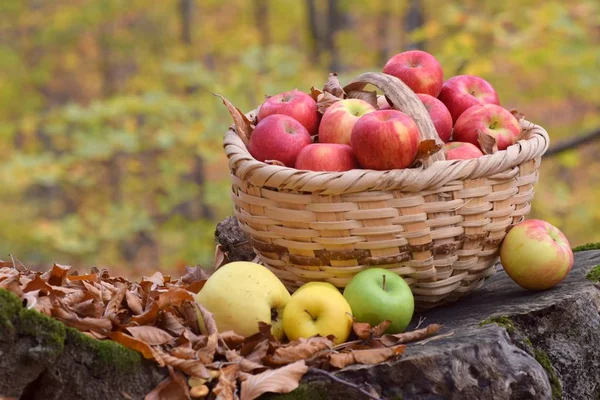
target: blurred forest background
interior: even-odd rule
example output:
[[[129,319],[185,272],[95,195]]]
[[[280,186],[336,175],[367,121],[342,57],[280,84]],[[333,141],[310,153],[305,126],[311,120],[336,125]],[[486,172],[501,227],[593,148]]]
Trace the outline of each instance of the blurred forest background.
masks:
[[[503,106],[523,111],[527,119],[546,127],[554,144],[600,128],[600,3],[596,0],[565,1],[561,0],[181,0],[4,0],[0,2],[0,254],[2,260],[12,254],[27,264],[42,265],[54,262],[86,268],[92,265],[110,268],[111,273],[138,276],[156,268],[168,272],[186,265],[211,262],[214,252],[213,234],[216,223],[232,213],[226,160],[221,147],[222,136],[232,120],[215,93],[222,94],[243,110],[255,108],[268,95],[294,88],[308,91],[311,86],[322,87],[329,71],[338,71],[342,83],[364,71],[380,71],[389,56],[414,47],[433,53],[443,65],[446,79],[460,73],[481,75],[497,88]],[[545,158],[531,216],[547,219],[565,232],[573,245],[600,240],[600,140]]]

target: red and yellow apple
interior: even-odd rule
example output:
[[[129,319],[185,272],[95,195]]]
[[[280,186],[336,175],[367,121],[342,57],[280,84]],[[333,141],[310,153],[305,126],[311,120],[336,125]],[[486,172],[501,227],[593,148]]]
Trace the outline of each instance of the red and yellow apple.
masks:
[[[311,137],[309,133],[300,122],[291,117],[281,114],[275,114],[267,117],[258,122],[249,139],[248,150],[253,157],[259,161],[277,160],[289,167],[293,167],[297,157],[301,150],[311,142]]]
[[[389,110],[380,110],[363,115],[355,124],[351,136],[351,146],[360,166],[364,168],[378,170],[385,170],[406,168],[412,164],[416,156],[420,141],[418,128],[414,121],[407,115],[400,111],[393,109]]]
[[[528,219],[516,225],[508,232],[501,245],[500,255],[502,266],[510,278],[523,288],[534,291],[550,289],[563,281],[572,269],[574,258],[569,242],[563,233],[549,222],[537,219]]]
[[[442,67],[436,58],[432,55],[424,51],[416,50],[412,50],[397,54],[390,58],[386,63],[383,69],[383,73],[397,77],[401,80],[416,93],[424,93],[432,96],[437,97],[440,92],[444,80]]]
[[[295,119],[301,123],[311,135],[315,135],[317,132],[320,116],[317,109],[316,101],[307,93],[295,89],[293,90],[280,93],[270,97],[260,106],[257,118],[258,122],[271,115],[278,114],[286,115]]]
[[[480,157],[484,155],[480,149],[476,146],[470,143],[466,142],[456,142],[452,141],[452,142],[445,143],[444,148],[446,160],[467,159],[476,158]]]
[[[440,139],[444,142],[449,142],[452,133],[453,123],[450,113],[445,105],[439,100],[431,95],[419,93],[417,95],[426,108],[428,112]]]
[[[355,124],[361,116],[376,110],[371,104],[361,99],[346,99],[335,102],[327,108],[322,117],[318,130],[319,143],[336,143],[350,145],[350,135]]]
[[[500,104],[497,93],[491,84],[484,79],[480,77],[472,75],[457,75],[445,81],[437,98],[444,103],[448,109],[455,123],[462,113],[469,108],[475,105],[490,104]]]
[[[454,126],[453,135],[453,140],[463,142],[468,142],[482,148],[478,140],[480,132],[486,134],[493,136],[496,140],[498,150],[503,150],[514,143],[521,131],[520,123],[512,113],[499,105],[491,104],[473,106],[468,109],[459,117]]]
[[[295,164],[295,168],[300,170],[323,171],[330,171],[334,172],[343,171],[359,168],[351,146],[345,144],[329,143],[314,143],[308,145],[301,150],[297,157]]]

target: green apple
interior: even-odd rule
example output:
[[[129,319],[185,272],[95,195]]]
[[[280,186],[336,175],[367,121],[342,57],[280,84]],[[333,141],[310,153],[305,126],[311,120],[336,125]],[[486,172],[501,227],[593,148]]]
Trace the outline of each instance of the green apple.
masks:
[[[268,268],[256,263],[240,261],[228,263],[215,271],[195,297],[195,300],[213,314],[219,332],[233,331],[240,335],[247,337],[258,332],[258,325],[260,321],[270,324],[272,334],[280,340],[284,337],[282,322],[283,311],[291,296],[281,281]],[[204,325],[201,320],[200,327],[204,331]]]
[[[408,284],[399,275],[382,268],[371,268],[359,272],[349,283],[344,290],[343,295],[351,307],[355,319],[359,322],[367,322],[374,326],[385,320],[392,321],[385,333],[400,333],[406,329],[412,318],[414,311],[414,297]]]
[[[557,285],[568,275],[572,268],[574,260],[573,254],[568,240],[560,230],[546,221],[535,219],[528,219],[514,226],[507,234],[502,243],[500,251],[501,262],[505,271],[513,281],[522,287],[532,291],[549,289]]]
[[[322,284],[306,284],[297,290],[291,297],[283,313],[283,328],[287,337],[291,340],[296,340],[300,338],[308,338],[318,335],[324,336],[335,335],[334,343],[339,344],[345,342],[351,333],[352,325],[352,309],[339,290]]]

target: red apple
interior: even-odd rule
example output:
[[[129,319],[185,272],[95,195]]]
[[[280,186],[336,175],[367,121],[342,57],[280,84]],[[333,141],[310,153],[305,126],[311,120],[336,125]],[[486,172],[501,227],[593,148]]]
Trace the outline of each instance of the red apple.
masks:
[[[417,95],[424,105],[430,116],[440,139],[444,142],[449,142],[452,132],[453,122],[450,113],[445,105],[441,101],[434,97],[429,95],[421,93]]]
[[[482,78],[477,76],[469,75],[460,75],[449,78],[443,85],[438,97],[446,106],[450,112],[455,123],[462,113],[469,108],[475,105],[490,104],[500,104],[498,96],[492,85]]]
[[[345,171],[358,168],[358,165],[352,149],[349,145],[333,143],[313,143],[303,148],[298,155],[295,165],[295,169],[317,171]]]
[[[393,108],[388,101],[384,95],[378,95],[377,98],[377,105],[380,110],[387,109],[391,109]]]
[[[432,96],[437,97],[442,87],[443,81],[443,71],[441,66],[437,59],[432,55],[426,52],[418,50],[413,50],[400,53],[395,55],[388,60],[383,69],[383,73],[395,76],[401,80],[416,93],[424,93]]]
[[[502,243],[500,251],[501,262],[505,271],[513,281],[522,287],[529,290],[544,290],[552,288],[562,281],[570,272],[574,263],[573,253],[566,237],[559,229],[546,221],[535,219],[528,219],[514,226],[507,234]]]
[[[459,118],[454,125],[453,140],[472,143],[482,149],[481,145],[478,140],[478,135],[481,132],[494,136],[499,150],[503,150],[514,143],[521,130],[520,123],[513,114],[501,106],[493,104],[486,104],[474,106],[466,110]]]
[[[449,142],[444,144],[444,149],[446,156],[446,160],[465,159],[477,158],[484,155],[480,149],[476,146],[470,143],[464,142]]]
[[[411,165],[415,158],[420,141],[418,127],[409,116],[398,110],[379,110],[364,115],[355,123],[351,137],[351,145],[360,166],[364,168],[378,170],[385,170],[406,168]]]
[[[310,95],[301,91],[294,89],[295,90],[280,93],[268,98],[260,107],[257,118],[258,122],[270,115],[281,114],[289,116],[299,121],[306,129],[310,135],[316,135],[319,122],[319,115],[316,102]]]
[[[293,118],[282,114],[275,114],[266,117],[257,124],[250,137],[249,142],[248,149],[251,155],[258,160],[263,162],[267,160],[277,160],[289,167],[293,167],[300,151],[311,142],[311,137],[309,133],[301,123]]]
[[[372,105],[365,101],[360,99],[346,99],[335,102],[327,108],[322,117],[318,130],[319,143],[337,143],[350,145],[350,136],[354,125],[362,115],[372,112],[376,110]]]

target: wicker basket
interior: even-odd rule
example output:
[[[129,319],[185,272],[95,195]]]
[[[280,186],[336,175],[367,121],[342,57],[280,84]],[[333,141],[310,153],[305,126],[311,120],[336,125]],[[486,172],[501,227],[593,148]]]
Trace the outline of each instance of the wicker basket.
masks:
[[[235,214],[261,261],[277,275],[291,291],[309,281],[327,281],[342,289],[358,272],[371,267],[382,267],[401,275],[412,288],[417,311],[427,309],[452,301],[482,286],[485,279],[495,273],[500,244],[511,226],[522,221],[529,212],[542,155],[548,149],[549,137],[545,129],[521,119],[523,139],[505,150],[475,159],[446,161],[441,151],[426,159],[421,167],[389,171],[357,170],[342,172],[320,172],[304,171],[259,162],[250,155],[244,143],[232,127],[224,136],[224,148],[229,160]],[[378,88],[391,100],[395,107],[411,116],[418,125],[422,139],[440,140],[427,111],[416,95],[397,78],[379,73],[365,73],[345,87],[345,91],[364,88],[369,83]],[[256,112],[246,114],[252,118]]]

